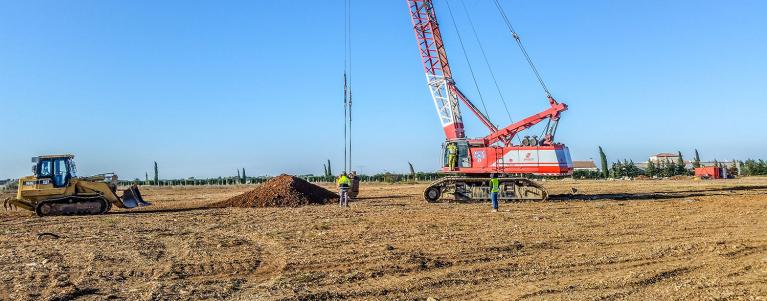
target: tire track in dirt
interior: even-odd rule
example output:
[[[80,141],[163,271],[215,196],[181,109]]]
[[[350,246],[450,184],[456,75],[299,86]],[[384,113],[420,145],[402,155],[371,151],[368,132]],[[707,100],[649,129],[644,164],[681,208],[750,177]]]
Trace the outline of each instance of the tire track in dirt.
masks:
[[[167,250],[167,256],[163,271],[155,281],[161,284],[144,296],[148,299],[153,299],[157,296],[172,296],[182,298],[206,293],[204,287],[214,285],[228,284],[230,289],[220,292],[217,296],[232,299],[238,298],[242,295],[253,294],[252,290],[262,286],[267,285],[281,274],[285,264],[283,252],[277,244],[261,236],[248,234],[234,235],[222,232],[213,231],[204,233],[199,232],[194,235],[192,239],[180,242],[172,238],[167,238],[166,244],[174,243],[172,247]],[[180,281],[191,284],[196,289],[189,289],[190,286],[167,289]]]
[[[606,295],[599,298],[601,300],[615,300],[624,299],[648,287],[656,284],[660,282],[670,280],[689,273],[697,268],[681,267],[659,272],[648,277],[637,280],[622,287],[626,291]]]
[[[206,295],[219,299],[232,297],[240,293],[243,286],[255,286],[272,280],[281,273],[285,263],[282,249],[275,243],[258,236],[221,230],[208,231],[211,227],[199,228],[200,224],[192,223],[191,227],[171,229],[159,223],[136,223],[128,216],[83,218],[103,225],[86,228],[63,222],[66,218],[34,218],[32,223],[19,223],[11,227],[18,233],[29,232],[25,229],[35,228],[61,234],[61,238],[38,240],[31,233],[22,235],[13,244],[12,253],[0,255],[0,267],[3,271],[0,299],[29,300],[61,300],[93,295],[102,298],[151,299],[193,299],[197,296]],[[7,241],[2,241],[0,246],[9,251]],[[105,286],[104,283],[120,283],[120,286]],[[26,258],[17,263],[10,258]],[[23,249],[24,255],[15,253]]]

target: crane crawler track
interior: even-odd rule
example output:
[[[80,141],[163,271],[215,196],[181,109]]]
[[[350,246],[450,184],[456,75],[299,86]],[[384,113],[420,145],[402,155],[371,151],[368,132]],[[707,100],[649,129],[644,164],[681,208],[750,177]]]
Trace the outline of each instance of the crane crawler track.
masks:
[[[489,200],[490,196],[489,177],[473,177],[449,176],[438,180],[431,183],[424,191],[423,195],[425,200],[431,203],[448,202],[479,202]],[[543,187],[528,179],[522,178],[499,178],[500,185],[499,200],[512,201],[544,201],[548,199],[548,193]]]
[[[111,203],[101,196],[69,196],[66,197],[51,199],[39,202],[35,207],[35,213],[39,216],[81,215],[96,215],[103,214],[109,211],[111,207]]]

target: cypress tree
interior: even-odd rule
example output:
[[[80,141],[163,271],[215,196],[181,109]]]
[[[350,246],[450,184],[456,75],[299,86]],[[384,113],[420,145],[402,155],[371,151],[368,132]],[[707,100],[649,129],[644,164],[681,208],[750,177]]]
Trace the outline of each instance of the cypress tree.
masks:
[[[159,186],[159,178],[158,165],[156,161],[154,163],[154,184]]]
[[[725,165],[725,166],[727,170],[728,177],[731,176],[737,176],[738,174],[738,167],[737,169],[738,164],[736,160],[732,158],[731,162],[732,162],[730,166]]]
[[[331,163],[329,159],[327,161],[327,169],[328,177],[332,177],[333,175],[331,167]]]
[[[242,184],[246,184],[247,180],[245,168],[243,168],[242,171]]]
[[[651,160],[649,160],[648,163],[646,171],[647,176],[651,177],[651,178],[657,175],[658,172],[655,163]]]
[[[695,149],[694,158],[692,165],[693,165],[693,168],[697,168],[701,167],[699,154],[697,149]]]
[[[149,185],[149,183],[148,172],[145,172],[145,181],[144,185]]]
[[[613,178],[620,178],[623,176],[623,172],[624,168],[623,169],[623,164],[619,159],[617,162],[613,163],[611,172]]]
[[[657,174],[658,177],[665,177],[665,166],[666,168],[664,161],[659,160],[659,161],[656,162]]]
[[[677,173],[677,166],[676,162],[672,161],[670,162],[669,162],[665,169],[666,169],[666,176],[669,177],[675,176]]]
[[[678,151],[678,157],[676,165],[677,165],[677,168],[675,173],[678,175],[686,175],[687,173],[686,165],[684,161],[682,156],[681,151]]]
[[[633,178],[641,174],[641,171],[632,160],[630,160],[628,166],[628,175]]]
[[[599,146],[599,151],[600,159],[601,163],[602,173],[603,178],[607,178],[609,177],[609,173],[607,159],[605,154],[601,146]]]

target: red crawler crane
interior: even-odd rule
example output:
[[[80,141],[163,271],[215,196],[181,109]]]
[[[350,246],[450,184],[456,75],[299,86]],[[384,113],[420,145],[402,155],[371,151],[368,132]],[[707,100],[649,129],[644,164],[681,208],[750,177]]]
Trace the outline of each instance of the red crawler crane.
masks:
[[[491,173],[502,175],[519,174],[526,174],[559,176],[572,174],[572,163],[568,149],[565,145],[553,142],[561,112],[567,110],[567,105],[558,102],[547,93],[549,108],[544,111],[512,124],[500,130],[458,89],[453,79],[433,5],[432,0],[407,0],[409,9],[425,71],[427,82],[447,139],[443,145],[443,171],[454,175],[434,182],[424,192],[425,199],[430,202],[441,200],[486,200],[488,196],[487,182]],[[526,178],[500,177],[502,190],[498,198],[510,200],[543,200],[547,198],[547,193],[542,187]],[[463,103],[489,129],[490,134],[483,138],[466,139],[459,103]],[[526,137],[519,146],[512,143],[512,139],[522,131],[545,120],[549,121],[542,138]],[[449,167],[447,148],[450,143],[457,147],[457,163],[453,171]]]

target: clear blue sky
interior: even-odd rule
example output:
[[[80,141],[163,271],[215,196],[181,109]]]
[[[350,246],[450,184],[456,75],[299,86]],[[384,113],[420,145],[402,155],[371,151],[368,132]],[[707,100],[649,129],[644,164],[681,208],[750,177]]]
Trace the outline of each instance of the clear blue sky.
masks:
[[[163,178],[228,176],[244,166],[250,175],[288,173],[321,173],[324,160],[331,159],[337,171],[342,162],[343,0],[333,1],[0,1],[0,179],[29,174],[29,156],[63,152],[77,154],[81,173],[117,172],[124,178],[142,177],[158,160]],[[761,118],[767,111],[764,88],[767,83],[767,1],[660,1],[502,1],[554,95],[571,106],[562,119],[558,140],[569,145],[575,159],[595,158],[598,144],[604,147],[610,159],[645,160],[650,153],[682,151],[688,157],[696,147],[704,159],[767,158],[767,128]],[[422,171],[436,170],[443,134],[426,86],[405,1],[359,1],[354,1],[353,24],[355,120],[355,168],[366,173],[406,170],[408,160]],[[546,108],[546,100],[489,0],[466,1],[516,120]],[[458,1],[451,1],[494,123],[508,123]],[[477,95],[443,0],[436,3],[457,83],[477,103]],[[470,137],[488,133],[465,111]]]

